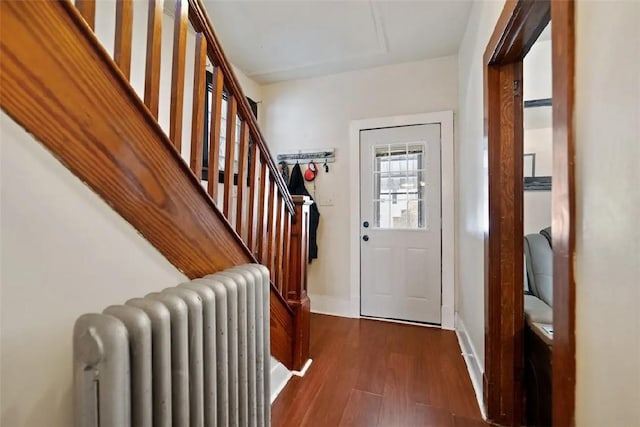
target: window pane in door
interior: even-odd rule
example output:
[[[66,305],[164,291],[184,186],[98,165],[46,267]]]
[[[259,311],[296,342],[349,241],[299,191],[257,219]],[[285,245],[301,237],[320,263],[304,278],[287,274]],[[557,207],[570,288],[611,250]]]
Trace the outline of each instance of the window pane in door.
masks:
[[[426,176],[424,168],[425,142],[414,143],[383,144],[375,146],[374,153],[373,189],[374,219],[374,227],[382,229],[423,229],[427,227],[425,202]]]

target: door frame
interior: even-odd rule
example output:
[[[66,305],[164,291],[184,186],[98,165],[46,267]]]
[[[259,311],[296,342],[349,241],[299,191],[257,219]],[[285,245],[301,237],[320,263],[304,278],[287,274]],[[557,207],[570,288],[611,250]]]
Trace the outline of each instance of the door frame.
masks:
[[[441,311],[441,328],[454,330],[454,302],[455,298],[454,283],[455,229],[455,212],[454,208],[455,190],[454,163],[454,118],[453,111],[437,112],[375,118],[350,121],[349,177],[350,201],[350,264],[351,268],[350,281],[350,304],[349,309],[350,317],[359,318],[361,293],[360,286],[361,277],[360,272],[361,259],[360,252],[360,136],[361,130],[439,123],[441,127],[441,198],[442,234],[441,238],[442,256],[442,269],[441,274],[442,288]]]
[[[522,185],[523,147],[522,60],[552,17],[553,168],[552,209],[554,303],[553,308],[554,324],[552,398],[554,426],[574,426],[575,382],[575,282],[573,274],[575,247],[575,196],[574,173],[575,148],[573,115],[574,101],[574,0],[507,0],[484,53],[484,107],[485,137],[488,149],[489,187],[489,230],[485,236],[485,368],[483,398],[489,421],[504,425],[520,425],[524,422],[523,379],[524,354],[523,347],[524,313],[522,280],[523,276],[523,190]]]

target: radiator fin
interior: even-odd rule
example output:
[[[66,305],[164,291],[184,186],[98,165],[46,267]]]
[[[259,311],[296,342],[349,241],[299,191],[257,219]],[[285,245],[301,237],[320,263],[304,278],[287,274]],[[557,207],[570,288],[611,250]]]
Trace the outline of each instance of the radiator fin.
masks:
[[[248,264],[149,294],[143,298],[134,298],[121,305],[107,307],[102,314],[86,314],[77,319],[74,329],[74,359],[75,425],[85,427],[170,426],[199,427],[252,426],[265,427],[270,425],[269,382],[269,272],[264,266]]]

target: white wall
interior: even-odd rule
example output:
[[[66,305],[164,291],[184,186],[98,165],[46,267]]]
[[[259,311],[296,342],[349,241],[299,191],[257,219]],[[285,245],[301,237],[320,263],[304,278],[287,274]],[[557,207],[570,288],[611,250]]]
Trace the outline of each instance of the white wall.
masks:
[[[576,426],[640,426],[640,312],[637,305],[640,300],[640,208],[639,170],[640,148],[640,11],[640,2],[576,2],[576,197],[576,363],[577,367]]]
[[[1,302],[1,425],[6,426],[72,426],[72,330],[75,319],[82,313],[99,312],[108,305],[122,303],[130,298],[178,284],[187,279],[111,208],[63,166],[33,138],[4,114],[0,112],[1,150]]]
[[[415,62],[339,74],[318,78],[277,83],[263,87],[264,105],[262,109],[265,135],[272,153],[300,149],[336,148],[336,162],[330,165],[330,171],[327,175],[322,169],[315,181],[315,191],[313,184],[308,184],[309,192],[314,193],[321,215],[318,233],[319,257],[309,266],[308,277],[313,310],[350,316],[350,270],[359,267],[350,265],[349,240],[350,217],[359,213],[350,211],[350,199],[360,197],[349,193],[349,125],[352,120],[456,109],[457,100],[456,74],[457,68],[455,56],[432,60]]]
[[[524,205],[523,216],[524,235],[537,233],[542,229],[551,226],[551,191],[524,191],[523,198]],[[535,172],[537,176],[552,176],[552,127],[538,129],[525,129],[524,134],[524,153],[535,153],[536,157]]]
[[[504,0],[474,2],[464,37],[458,55],[459,112],[458,117],[458,142],[456,154],[458,185],[457,211],[458,215],[456,272],[457,276],[457,314],[466,331],[474,354],[472,360],[472,376],[475,376],[474,385],[482,383],[482,374],[484,370],[484,236],[488,228],[488,199],[487,142],[484,138],[483,124],[484,120],[483,107],[483,71],[482,58],[487,44],[503,6]],[[476,393],[480,394],[482,391],[476,385]]]
[[[552,93],[551,48],[551,40],[537,40],[523,60],[523,96],[524,100],[529,100],[546,99],[552,97]]]
[[[547,107],[525,108],[524,119],[524,153],[536,153],[535,176],[552,176],[552,147],[551,108]],[[523,92],[525,100],[530,100],[551,98],[552,92],[551,79],[552,75],[551,62],[551,40],[538,40],[523,60],[523,75],[524,83]],[[538,233],[542,229],[551,225],[551,191],[525,191],[523,200],[524,204],[523,216],[524,234]]]

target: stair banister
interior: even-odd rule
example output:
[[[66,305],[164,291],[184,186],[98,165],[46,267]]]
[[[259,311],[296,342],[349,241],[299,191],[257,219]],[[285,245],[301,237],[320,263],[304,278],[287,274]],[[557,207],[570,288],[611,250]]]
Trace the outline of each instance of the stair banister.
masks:
[[[231,66],[224,54],[200,0],[175,0],[174,32],[169,136],[165,134],[158,123],[159,85],[163,0],[149,0],[145,74],[144,102],[129,83],[131,70],[132,0],[115,1],[115,52],[112,58],[94,35],[96,16],[95,0],[79,0],[76,8],[70,0],[53,2],[0,2],[0,18],[2,22],[2,61],[0,106],[47,147],[68,169],[86,183],[130,223],[175,266],[190,277],[198,277],[246,262],[259,262],[269,267],[272,273],[271,311],[272,353],[290,368],[301,364],[295,361],[304,356],[304,336],[308,342],[309,303],[306,294],[306,271],[299,262],[306,240],[296,241],[304,209],[294,202],[266,144]],[[201,188],[204,121],[204,76],[207,59],[214,65],[214,104],[211,109],[211,124],[208,189]],[[190,130],[191,150],[185,162],[181,156],[184,80],[194,81],[192,110],[194,119],[184,128]],[[223,201],[218,203],[218,159],[220,135],[224,132],[233,142],[237,118],[240,122],[238,154],[233,143],[227,145]],[[185,76],[185,34],[188,18],[196,32],[194,76]],[[220,105],[225,89],[230,107],[226,129],[220,129]],[[232,204],[233,168],[235,157],[239,159],[237,204]]]

